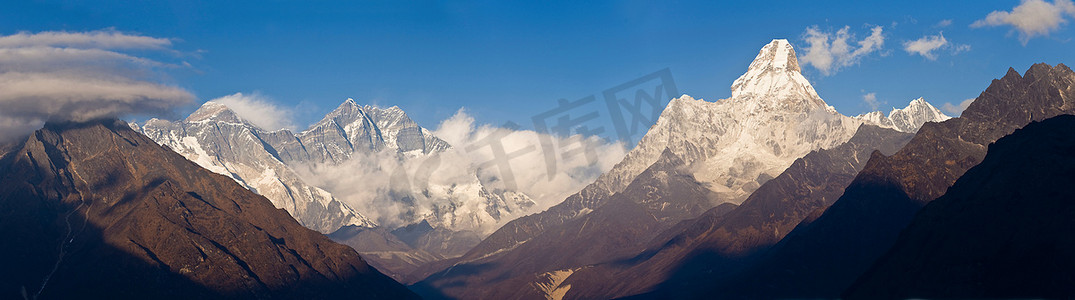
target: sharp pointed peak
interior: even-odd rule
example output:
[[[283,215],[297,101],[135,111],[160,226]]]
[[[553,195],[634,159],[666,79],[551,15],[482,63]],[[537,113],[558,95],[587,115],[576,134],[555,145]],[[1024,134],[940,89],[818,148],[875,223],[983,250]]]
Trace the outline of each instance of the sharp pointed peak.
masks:
[[[751,64],[751,68],[758,67],[766,67],[764,65],[776,69],[785,69],[789,71],[800,72],[801,70],[799,66],[794,48],[786,39],[774,39],[759,51],[759,54]]]
[[[794,98],[805,101],[809,107],[822,107],[827,105],[821,99],[811,85],[802,74],[793,46],[785,39],[775,39],[763,46],[744,74],[734,81],[731,88],[733,98],[750,97],[756,97],[769,98],[774,100]]]
[[[1062,64],[1058,64],[1055,66],[1043,62],[1033,64],[1023,75],[1024,78],[1030,78],[1034,79],[1039,78],[1046,78],[1051,77],[1056,75],[1060,75],[1065,73],[1070,74],[1070,70]]]
[[[341,104],[337,106],[337,109],[348,107],[360,107],[357,103],[353,98],[347,97]]]
[[[347,98],[331,112],[327,115],[349,114],[353,111],[359,111],[360,113],[363,111],[363,107],[357,103],[354,99],[349,97]]]
[[[873,111],[853,117],[869,124],[881,127],[894,129],[903,132],[915,132],[926,122],[940,122],[951,118],[929,103],[924,98],[920,97],[910,101],[908,105],[902,108],[894,108],[889,112],[887,116],[881,111]]]
[[[1002,79],[1022,79],[1022,75],[1012,67],[1009,67],[1008,71]]]
[[[921,97],[911,100],[907,106],[901,109],[893,109],[893,112],[900,111],[908,111],[914,109],[924,109],[943,115],[937,108],[924,99],[924,97]]]
[[[241,118],[230,108],[223,103],[215,101],[208,101],[203,104],[194,112],[186,118],[187,122],[207,121],[211,120],[216,121],[239,123],[242,122]]]
[[[403,111],[399,107],[394,105],[389,107],[383,107],[373,104],[359,104],[352,98],[348,98],[340,104],[336,110],[338,111],[342,109],[355,109],[359,110],[363,112],[376,111]]]

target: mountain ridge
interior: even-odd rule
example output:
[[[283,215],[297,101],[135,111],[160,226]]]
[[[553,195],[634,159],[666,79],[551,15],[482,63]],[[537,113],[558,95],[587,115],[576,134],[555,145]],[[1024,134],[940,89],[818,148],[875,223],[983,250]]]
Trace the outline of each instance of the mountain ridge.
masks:
[[[35,297],[164,297],[228,297],[235,298],[360,296],[374,298],[414,298],[413,294],[366,264],[356,252],[300,225],[284,211],[225,176],[213,173],[161,146],[116,119],[80,123],[49,123],[25,140],[19,150],[0,160],[0,222],[0,235],[11,241],[21,241],[18,247],[0,247],[0,258],[6,267],[0,270],[0,284],[5,298],[15,298],[18,290]],[[109,263],[97,263],[107,257]]]
[[[519,256],[518,252],[534,248],[535,239],[551,232],[561,232],[562,228],[599,211],[615,197],[650,197],[646,194],[616,196],[624,191],[624,182],[633,183],[644,170],[652,167],[666,151],[683,160],[682,170],[716,195],[710,207],[720,202],[739,203],[763,183],[778,175],[794,161],[812,151],[834,147],[847,141],[864,121],[839,114],[816,95],[798,72],[794,52],[786,41],[775,40],[763,48],[746,73],[733,86],[736,97],[713,102],[698,100],[686,95],[671,100],[655,124],[621,162],[584,189],[545,211],[511,221],[489,236],[461,258],[432,264],[419,269],[412,277],[430,277],[418,284],[432,287],[445,286],[453,291],[440,290],[449,295],[471,295],[469,290],[461,290],[451,283],[468,277],[488,279],[489,274],[449,274],[441,272],[455,269],[470,270],[500,258]],[[564,252],[572,250],[555,245],[547,245],[545,252]],[[653,230],[664,230],[675,224],[663,224]],[[513,264],[511,258],[495,264]],[[694,218],[698,212],[678,217]],[[582,267],[563,265],[561,270]],[[787,57],[782,64],[778,56]],[[458,280],[447,275],[465,277]],[[505,290],[518,289],[506,286]]]
[[[622,190],[632,178],[653,163],[665,148],[669,148],[695,170],[694,175],[702,182],[734,203],[740,202],[764,181],[776,176],[796,159],[816,149],[833,147],[849,139],[863,120],[840,115],[812,92],[800,94],[778,94],[776,99],[802,105],[770,105],[758,106],[755,102],[781,102],[760,99],[759,92],[744,93],[745,97],[725,99],[715,102],[697,100],[687,95],[672,99],[655,124],[621,162],[577,193],[543,212],[510,221],[480,243],[466,256],[477,257],[512,247],[543,231],[546,227],[561,224],[601,205],[606,198]],[[743,83],[761,77],[802,77],[796,69],[770,67],[774,49],[783,49],[791,45],[782,40],[775,40],[762,49],[746,73],[739,79],[737,89],[752,84]],[[770,128],[771,124],[788,124],[782,133],[739,134],[750,128]],[[784,65],[797,65],[793,50],[787,48],[789,61]],[[793,107],[810,110],[795,112]],[[761,85],[765,92],[772,89],[767,86]],[[754,137],[765,138],[755,143]],[[784,73],[773,75],[775,69]],[[807,99],[792,99],[797,95]],[[726,136],[716,140],[711,136]],[[785,79],[784,83],[798,82]]]
[[[919,211],[891,248],[843,294],[846,299],[889,298],[1065,298],[1075,293],[1075,274],[1071,271],[1075,265],[1075,244],[1067,236],[1074,225],[1071,216],[1075,214],[1075,193],[1065,187],[1075,176],[1075,115],[1062,115],[1040,121],[1035,121],[991,144],[983,161],[967,171],[940,197],[930,202]]]

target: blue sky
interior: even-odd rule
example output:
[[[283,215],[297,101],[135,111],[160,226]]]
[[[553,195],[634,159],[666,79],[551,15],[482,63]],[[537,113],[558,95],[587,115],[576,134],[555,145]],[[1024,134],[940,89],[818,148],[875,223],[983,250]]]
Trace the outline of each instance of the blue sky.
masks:
[[[938,107],[975,97],[1010,67],[1022,72],[1035,62],[1075,63],[1071,24],[1075,12],[1063,12],[1056,26],[1027,39],[1024,32],[1010,25],[970,26],[995,11],[1012,11],[1020,1],[824,1],[723,2],[719,1],[611,2],[546,1],[526,3],[403,1],[164,1],[132,4],[127,1],[30,1],[0,4],[0,36],[19,32],[62,31],[78,32],[107,29],[172,40],[177,54],[163,54],[167,60],[189,62],[190,67],[171,69],[163,80],[192,92],[197,103],[238,92],[258,94],[293,112],[300,128],[312,122],[350,96],[362,103],[399,106],[425,127],[434,127],[463,107],[482,124],[513,121],[529,128],[532,115],[555,107],[557,98],[580,99],[666,67],[672,72],[678,92],[713,101],[730,96],[729,86],[747,67],[760,48],[774,38],[788,38],[803,57],[807,27],[832,36],[846,25],[852,44],[869,36],[873,27],[881,26],[884,46],[828,73],[805,65],[803,74],[813,83],[818,93],[841,113],[853,115],[872,110],[863,96],[872,92],[881,110],[905,106],[912,98],[923,97]],[[931,52],[933,59],[904,50],[907,42],[942,34],[948,44]],[[179,108],[181,116],[195,109],[193,105]],[[1052,0],[1045,3],[1070,3],[1066,0]]]

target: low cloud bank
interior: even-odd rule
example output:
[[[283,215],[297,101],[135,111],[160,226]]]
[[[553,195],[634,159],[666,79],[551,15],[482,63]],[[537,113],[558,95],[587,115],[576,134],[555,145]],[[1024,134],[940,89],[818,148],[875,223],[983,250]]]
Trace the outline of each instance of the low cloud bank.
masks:
[[[0,37],[0,90],[4,91],[0,96],[0,140],[22,136],[39,127],[46,121],[82,121],[133,114],[160,114],[169,112],[175,107],[191,103],[195,97],[185,89],[163,83],[161,79],[168,70],[188,67],[187,63],[165,63],[143,55],[162,54],[167,57],[176,57],[180,54],[172,48],[172,40],[108,30],[85,32],[61,32],[54,31],[34,33],[22,32]],[[137,52],[144,56],[130,53]]]

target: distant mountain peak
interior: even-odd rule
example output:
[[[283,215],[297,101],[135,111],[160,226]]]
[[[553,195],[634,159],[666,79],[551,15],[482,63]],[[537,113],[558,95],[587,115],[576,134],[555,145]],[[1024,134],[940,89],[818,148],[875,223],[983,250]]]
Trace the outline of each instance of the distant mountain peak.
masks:
[[[952,118],[944,114],[938,109],[930,104],[920,97],[911,101],[906,108],[895,108],[886,116],[880,111],[871,112],[856,116],[855,118],[871,124],[886,128],[894,129],[903,132],[916,132],[925,122],[939,122]]]
[[[792,99],[803,100],[814,107],[826,106],[825,102],[819,97],[810,83],[802,76],[800,67],[793,46],[785,39],[775,39],[763,47],[748,68],[747,72],[734,81],[731,87],[732,93],[732,98],[761,98],[771,100],[783,100]]]
[[[402,112],[402,109],[395,105],[388,107],[382,107],[372,104],[358,104],[357,101],[349,97],[339,105],[337,107],[333,112],[340,112],[340,113],[357,111],[361,113],[368,113],[374,111]]]
[[[213,121],[217,121],[233,123],[244,123],[244,121],[232,110],[224,104],[214,101],[208,101],[200,107],[185,120],[188,122]]]

